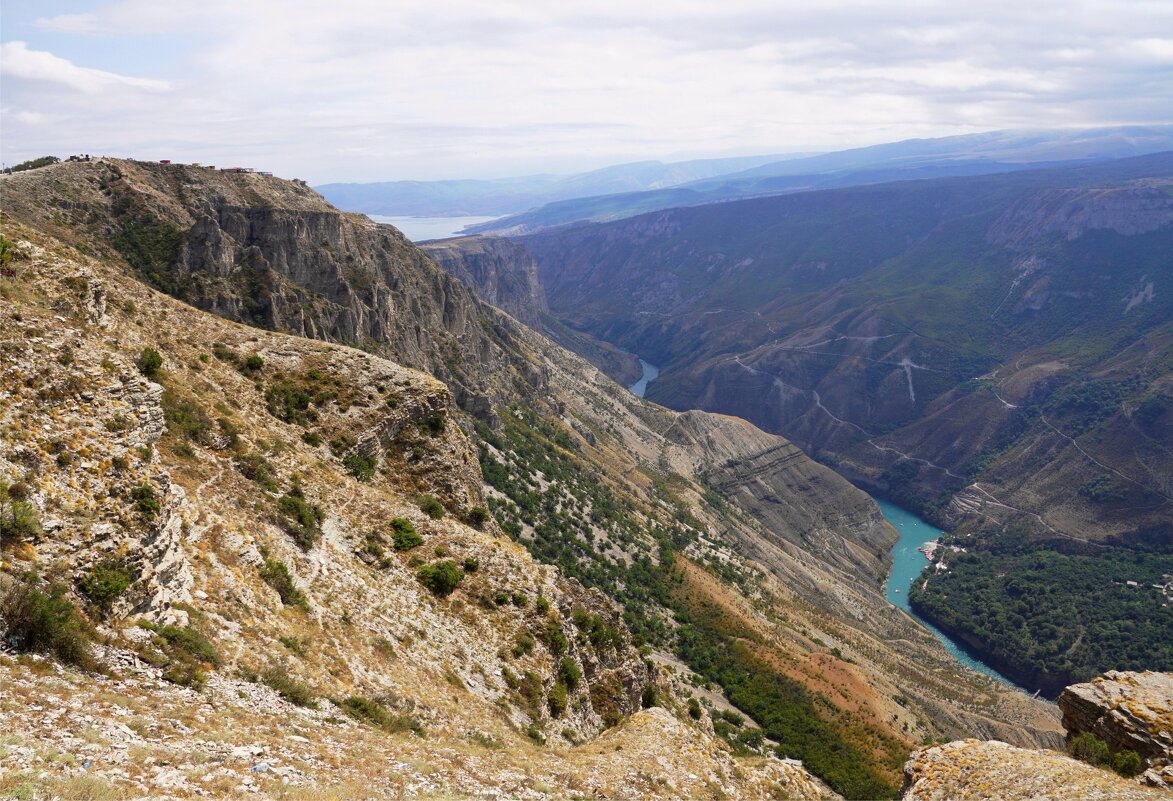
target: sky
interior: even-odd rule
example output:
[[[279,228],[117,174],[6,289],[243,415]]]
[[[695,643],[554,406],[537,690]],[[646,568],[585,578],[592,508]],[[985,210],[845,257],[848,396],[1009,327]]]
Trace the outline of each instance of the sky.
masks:
[[[7,166],[39,155],[82,153],[248,166],[311,181],[424,180],[573,172],[632,160],[825,151],[905,139],[985,131],[1173,122],[1173,3],[1168,0],[983,0],[974,4],[928,0],[873,2],[817,0],[602,0],[595,2],[531,0],[162,0],[5,0],[0,8],[0,157]]]

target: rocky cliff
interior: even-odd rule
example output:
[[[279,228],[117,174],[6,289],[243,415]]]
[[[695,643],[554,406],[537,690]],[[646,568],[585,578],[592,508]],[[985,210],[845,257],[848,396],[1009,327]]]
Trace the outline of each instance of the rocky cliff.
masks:
[[[1141,764],[1127,766],[1126,773],[1138,775],[1134,780],[1118,776],[1105,767],[1095,767],[1054,751],[1033,751],[998,742],[960,741],[916,751],[905,766],[904,801],[963,798],[1015,801],[1042,797],[1123,801],[1168,798],[1173,789],[1173,772],[1169,768],[1173,747],[1173,674],[1110,672],[1088,683],[1067,687],[1059,698],[1070,745],[1081,735],[1092,735],[1106,745],[1104,755],[1131,752],[1141,756]]]
[[[549,312],[544,291],[538,280],[536,263],[524,248],[508,239],[493,237],[460,237],[421,245],[420,248],[448,272],[475,290],[478,297],[533,328],[540,330],[542,317]]]
[[[36,230],[6,221],[3,234],[14,249],[1,290],[0,467],[6,505],[19,497],[21,524],[5,515],[0,589],[6,632],[0,660],[6,728],[0,784],[6,793],[79,797],[222,797],[243,792],[270,798],[338,791],[355,798],[451,793],[536,798],[556,794],[628,792],[667,797],[712,792],[821,798],[826,788],[795,764],[736,761],[699,723],[692,723],[666,682],[633,646],[613,602],[544,566],[474,513],[485,497],[476,457],[447,387],[434,378],[357,350],[232,324],[169,299]],[[47,647],[64,661],[103,668],[98,675],[37,657],[46,628],[22,622],[53,589],[58,619],[90,621],[52,634]],[[447,563],[459,570],[455,587],[438,585],[428,577]],[[575,621],[582,617],[609,635],[592,641]]]

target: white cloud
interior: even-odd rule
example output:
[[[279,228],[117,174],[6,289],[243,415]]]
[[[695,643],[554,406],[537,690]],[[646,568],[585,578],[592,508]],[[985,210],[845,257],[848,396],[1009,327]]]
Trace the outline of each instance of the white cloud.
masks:
[[[451,177],[598,166],[615,160],[724,152],[779,152],[1012,127],[1170,121],[1173,80],[1168,69],[1173,43],[1152,33],[1173,28],[1173,3],[1123,4],[1086,0],[1074,12],[1064,0],[986,0],[976,12],[944,0],[923,0],[900,7],[861,0],[827,3],[823,0],[678,0],[596,0],[580,3],[461,0],[213,0],[122,0],[58,15],[45,0],[39,29],[56,33],[52,48],[13,42],[21,69],[65,86],[118,95],[113,106],[81,98],[49,100],[6,88],[6,103],[25,113],[51,112],[67,121],[14,127],[5,140],[70,143],[66,149],[96,151],[92,138],[105,137],[124,153],[220,162],[253,159],[281,172],[317,180]],[[182,92],[155,77],[135,78],[88,68],[81,42],[155,43],[180,36],[193,53],[169,72],[146,60],[134,73],[181,77]]]
[[[0,42],[0,74],[10,78],[44,82],[60,85],[81,92],[100,92],[115,88],[126,88],[151,92],[168,91],[171,87],[167,81],[132,77],[90,68],[80,67],[65,59],[48,52],[31,50],[23,41]]]

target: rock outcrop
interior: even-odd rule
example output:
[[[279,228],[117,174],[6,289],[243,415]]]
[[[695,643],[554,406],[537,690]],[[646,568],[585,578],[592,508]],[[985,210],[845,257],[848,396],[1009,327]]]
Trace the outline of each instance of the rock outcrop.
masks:
[[[1062,722],[1070,737],[1089,732],[1107,743],[1112,752],[1134,750],[1144,761],[1144,766],[1161,769],[1173,764],[1173,673],[1111,671],[1091,681],[1066,687],[1057,701],[1063,713]]]
[[[902,801],[1034,801],[1044,799],[1052,801],[1159,801],[1170,797],[1166,793],[1142,786],[1105,770],[1088,765],[1056,752],[1027,750],[996,741],[965,740],[918,750],[905,765],[905,782]]]

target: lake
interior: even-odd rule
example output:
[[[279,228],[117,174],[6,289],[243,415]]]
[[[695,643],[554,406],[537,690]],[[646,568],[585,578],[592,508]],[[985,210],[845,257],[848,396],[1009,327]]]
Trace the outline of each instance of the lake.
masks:
[[[414,242],[458,236],[465,227],[491,221],[498,217],[486,216],[439,217],[392,216],[369,214],[370,218],[379,223],[391,224],[403,232],[408,239]]]
[[[874,498],[884,516],[898,531],[900,538],[892,550],[893,566],[885,586],[885,596],[893,604],[906,611],[932,633],[956,659],[964,665],[1006,684],[1022,689],[1001,675],[993,668],[968,653],[945,633],[921,618],[911,609],[908,600],[909,587],[928,563],[927,559],[918,549],[926,543],[937,539],[943,532],[906,510],[880,498]]]

